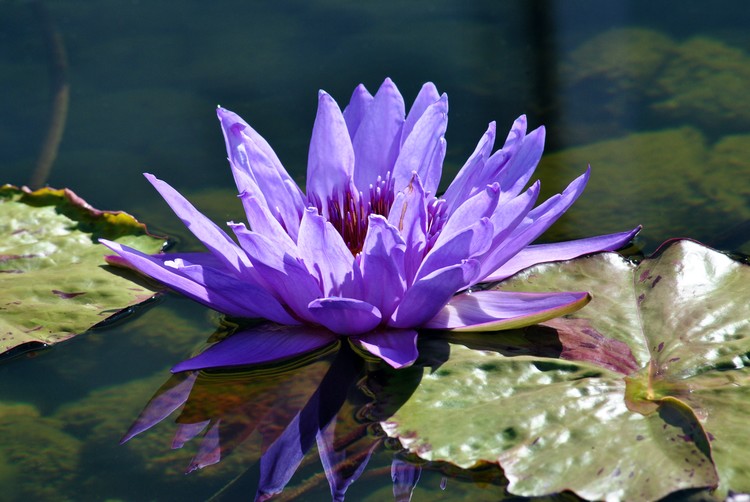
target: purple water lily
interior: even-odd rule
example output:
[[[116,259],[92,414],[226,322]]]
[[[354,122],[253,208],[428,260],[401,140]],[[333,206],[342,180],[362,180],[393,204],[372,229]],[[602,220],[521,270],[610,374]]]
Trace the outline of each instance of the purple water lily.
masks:
[[[319,327],[312,330],[293,329],[274,340],[226,340],[196,358],[175,367],[175,371],[206,367],[271,361],[330,343],[333,335],[344,336],[396,367],[409,365],[417,358],[417,328],[472,331],[511,328],[532,324],[576,310],[590,301],[587,292],[524,293],[495,291],[469,292],[476,283],[501,280],[528,266],[622,247],[638,230],[555,244],[530,245],[579,197],[590,175],[588,170],[562,191],[534,208],[539,192],[539,181],[525,189],[543,152],[544,130],[541,126],[527,134],[526,117],[516,119],[502,148],[492,154],[496,124],[491,123],[471,156],[442,196],[437,195],[445,153],[448,101],[431,83],[424,84],[407,115],[402,95],[388,78],[373,97],[362,84],[357,87],[343,113],[331,96],[321,90],[309,151],[306,194],[293,181],[267,142],[236,114],[218,107],[231,167],[249,225],[230,222],[236,241],[192,206],[173,187],[149,174],[145,175],[181,219],[210,252],[147,255],[112,241],[101,242],[120,255],[118,260],[219,312],[238,317],[264,318],[283,325]]]

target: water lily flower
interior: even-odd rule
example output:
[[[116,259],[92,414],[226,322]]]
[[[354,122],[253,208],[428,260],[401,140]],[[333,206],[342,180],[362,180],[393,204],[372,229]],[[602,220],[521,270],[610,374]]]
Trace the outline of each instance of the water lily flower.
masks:
[[[417,358],[417,329],[452,330],[494,330],[529,325],[576,310],[590,301],[587,292],[522,293],[485,290],[471,292],[478,283],[501,280],[528,266],[623,247],[640,229],[557,244],[530,245],[580,196],[590,175],[588,169],[562,192],[537,205],[539,180],[525,189],[542,154],[545,132],[542,126],[528,133],[525,115],[515,120],[502,148],[493,153],[496,125],[491,122],[472,154],[442,196],[438,192],[446,146],[448,99],[431,83],[424,84],[407,114],[403,98],[394,83],[387,78],[373,97],[362,84],[357,87],[343,113],[330,94],[320,90],[308,158],[305,193],[294,182],[268,143],[238,115],[220,107],[217,111],[226,142],[228,159],[249,224],[228,222],[235,239],[202,214],[170,185],[150,174],[144,175],[209,252],[147,255],[113,241],[100,241],[120,255],[116,260],[205,305],[229,316],[263,318],[283,325],[315,327],[307,331],[299,328],[267,337],[248,335],[247,340],[230,337],[197,357],[174,367],[174,371],[276,360],[330,343],[332,337],[343,336],[397,368],[410,364]]]

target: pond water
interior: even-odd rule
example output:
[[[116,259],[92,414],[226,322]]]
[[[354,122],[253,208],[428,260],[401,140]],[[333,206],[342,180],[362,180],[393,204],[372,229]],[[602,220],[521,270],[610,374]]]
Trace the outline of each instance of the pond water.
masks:
[[[342,106],[360,81],[374,92],[386,76],[393,78],[409,103],[427,80],[449,95],[448,151],[443,181],[452,179],[492,119],[505,132],[518,115],[527,113],[530,126],[546,125],[547,149],[536,175],[542,180],[543,197],[557,193],[591,163],[593,176],[584,195],[542,239],[552,241],[645,227],[629,251],[649,254],[670,237],[690,237],[724,251],[750,254],[750,10],[743,1],[704,2],[600,1],[363,1],[318,0],[273,2],[49,1],[0,3],[0,183],[30,184],[47,129],[54,78],[47,40],[51,27],[39,12],[46,12],[65,45],[70,99],[62,139],[46,184],[70,188],[98,209],[125,210],[175,242],[175,250],[195,250],[199,247],[140,174],[149,171],[172,184],[216,221],[243,220],[214,112],[217,103],[240,114],[269,141],[294,178],[303,185],[309,138],[315,113],[317,89],[326,89]],[[119,440],[169,375],[168,367],[192,354],[219,326],[218,315],[174,295],[165,295],[130,316],[45,351],[28,354],[0,363],[0,500],[244,500],[252,498],[259,475],[256,451],[237,451],[218,464],[183,475],[197,449],[190,442],[182,449],[170,450],[175,427],[171,418],[120,447]],[[505,492],[499,469],[471,472],[426,465],[413,500],[500,500]],[[376,448],[365,473],[347,492],[349,500],[387,500],[392,497],[391,462],[398,445],[385,441]],[[306,500],[331,499],[314,446],[285,492]],[[355,418],[365,397],[351,397],[344,408]],[[374,425],[360,432],[373,443],[382,435]]]

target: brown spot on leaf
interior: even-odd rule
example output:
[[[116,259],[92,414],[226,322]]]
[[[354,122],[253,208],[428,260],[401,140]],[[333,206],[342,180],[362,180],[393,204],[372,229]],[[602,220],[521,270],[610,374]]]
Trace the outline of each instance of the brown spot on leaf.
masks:
[[[560,356],[563,359],[593,363],[607,369],[628,375],[639,369],[639,365],[627,344],[618,340],[606,337],[592,326],[587,319],[556,318],[541,324],[555,329],[562,345]]]

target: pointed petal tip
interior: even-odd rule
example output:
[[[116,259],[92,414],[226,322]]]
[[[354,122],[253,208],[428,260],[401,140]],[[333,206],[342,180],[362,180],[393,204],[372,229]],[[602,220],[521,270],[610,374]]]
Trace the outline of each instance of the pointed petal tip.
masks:
[[[593,297],[587,292],[528,293],[488,290],[470,294],[458,295],[437,315],[425,325],[426,328],[460,332],[475,332],[504,330],[521,328],[573,313],[588,304]]]
[[[423,84],[420,91],[425,92],[430,91],[430,93],[434,93],[434,95],[438,95],[439,97],[439,93],[436,86],[433,82],[429,81]]]

